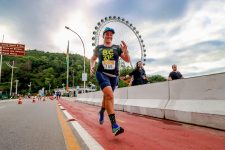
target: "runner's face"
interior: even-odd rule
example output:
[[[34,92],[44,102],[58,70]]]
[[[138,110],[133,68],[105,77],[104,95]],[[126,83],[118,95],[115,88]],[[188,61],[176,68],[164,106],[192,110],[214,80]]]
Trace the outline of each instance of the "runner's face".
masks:
[[[107,43],[111,43],[112,42],[113,34],[111,31],[108,31],[104,33],[104,42]]]

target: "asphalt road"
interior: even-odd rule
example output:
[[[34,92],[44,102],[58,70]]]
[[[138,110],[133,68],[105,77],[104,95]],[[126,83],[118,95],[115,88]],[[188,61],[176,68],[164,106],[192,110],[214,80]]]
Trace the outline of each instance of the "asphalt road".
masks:
[[[66,150],[66,146],[63,135],[62,129],[59,122],[57,115],[56,106],[56,101],[37,101],[36,103],[32,103],[31,100],[24,100],[22,105],[18,105],[17,102],[12,102],[0,103],[0,150]]]

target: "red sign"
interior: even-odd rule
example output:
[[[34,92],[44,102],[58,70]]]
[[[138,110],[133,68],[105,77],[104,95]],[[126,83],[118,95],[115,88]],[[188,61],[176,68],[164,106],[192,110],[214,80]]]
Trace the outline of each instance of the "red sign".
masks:
[[[5,55],[20,56],[24,56],[25,54],[25,46],[24,44],[20,44],[4,43],[0,43],[0,53],[1,55]]]

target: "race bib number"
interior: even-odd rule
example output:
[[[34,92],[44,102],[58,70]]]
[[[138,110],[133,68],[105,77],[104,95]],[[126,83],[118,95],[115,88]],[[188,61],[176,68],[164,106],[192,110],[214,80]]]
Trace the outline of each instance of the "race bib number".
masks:
[[[104,60],[106,61],[102,61],[103,66],[105,70],[114,70],[115,68],[115,61],[113,60]]]

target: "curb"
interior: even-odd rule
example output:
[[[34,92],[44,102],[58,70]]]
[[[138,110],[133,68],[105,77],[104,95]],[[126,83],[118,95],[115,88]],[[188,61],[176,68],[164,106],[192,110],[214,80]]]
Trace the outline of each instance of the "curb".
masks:
[[[68,112],[64,107],[63,108],[59,102],[58,105],[58,106],[65,116],[66,116],[67,120],[73,128],[75,132],[75,136],[78,138],[81,148],[87,150],[104,150],[104,148],[89,134],[78,122],[76,118],[72,117],[73,116],[69,113]]]

